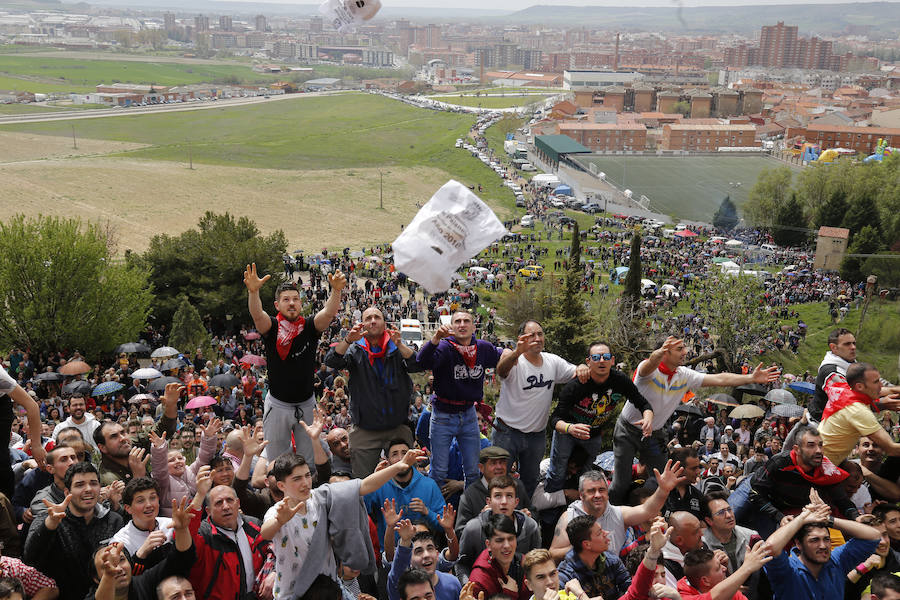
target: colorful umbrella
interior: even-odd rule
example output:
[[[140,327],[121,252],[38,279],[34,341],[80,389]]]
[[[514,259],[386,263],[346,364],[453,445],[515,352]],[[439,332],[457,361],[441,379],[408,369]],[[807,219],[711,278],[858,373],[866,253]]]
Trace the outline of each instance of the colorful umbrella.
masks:
[[[85,362],[80,360],[75,360],[68,362],[59,369],[59,373],[66,375],[76,375],[89,373],[93,368]]]
[[[251,331],[244,335],[245,340],[255,340],[260,338],[261,337],[259,333],[254,331]]]
[[[788,387],[798,392],[812,395],[815,391],[815,385],[812,383],[801,381],[790,383]]]
[[[257,355],[251,354],[246,354],[240,359],[240,363],[245,364],[256,366],[266,366],[266,360],[262,357]]]
[[[118,391],[125,387],[122,383],[112,381],[108,381],[102,383],[98,385],[93,389],[92,396],[96,397],[105,395],[113,393]]]
[[[196,409],[201,408],[207,406],[215,405],[218,401],[214,398],[209,396],[197,396],[190,400],[185,406],[186,409]]]

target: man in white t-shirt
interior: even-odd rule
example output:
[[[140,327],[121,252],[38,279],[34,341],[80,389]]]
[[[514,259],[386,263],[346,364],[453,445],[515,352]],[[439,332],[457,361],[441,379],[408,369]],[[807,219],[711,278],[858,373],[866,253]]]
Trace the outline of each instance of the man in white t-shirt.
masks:
[[[545,341],[543,328],[537,320],[527,320],[519,327],[519,334],[515,350],[505,349],[497,365],[497,373],[501,379],[501,387],[493,429],[492,444],[509,452],[509,465],[517,461],[521,478],[529,497],[537,486],[539,475],[539,465],[546,447],[545,433],[549,417],[554,385],[566,383],[576,376],[583,382],[589,378],[589,369],[585,363],[576,367],[555,354],[543,352]]]
[[[125,511],[131,516],[131,520],[113,536],[112,541],[122,543],[131,556],[134,574],[139,574],[162,561],[174,548],[174,544],[169,544],[173,539],[173,530],[170,526],[171,519],[159,516],[160,508],[160,493],[158,484],[154,479],[146,477],[132,479],[125,487],[122,499]]]
[[[624,503],[631,486],[631,471],[634,457],[639,454],[644,464],[651,468],[661,469],[665,463],[667,442],[664,427],[688,391],[694,391],[702,387],[731,387],[752,383],[766,384],[777,380],[779,376],[777,365],[763,370],[761,363],[748,375],[730,373],[704,374],[683,366],[687,350],[682,339],[670,336],[648,358],[640,363],[634,376],[634,383],[643,397],[647,399],[653,411],[652,435],[645,437],[641,429],[632,424],[641,420],[642,415],[630,401],[625,404],[614,429],[614,449],[615,459],[613,481],[610,490],[610,501],[616,504]]]

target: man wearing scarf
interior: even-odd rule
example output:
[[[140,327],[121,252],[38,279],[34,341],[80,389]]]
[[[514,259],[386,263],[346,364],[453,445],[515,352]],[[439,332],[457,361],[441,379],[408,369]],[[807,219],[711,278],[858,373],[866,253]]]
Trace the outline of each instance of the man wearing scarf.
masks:
[[[466,486],[480,479],[478,461],[481,445],[475,404],[482,400],[485,370],[496,367],[502,353],[501,349],[486,341],[474,338],[475,329],[472,314],[462,311],[458,311],[452,314],[450,326],[442,325],[430,340],[423,345],[416,359],[423,368],[433,370],[435,395],[432,405],[430,436],[432,458],[430,475],[441,487],[447,478],[450,445],[455,436],[462,455]]]
[[[362,313],[362,322],[354,325],[345,338],[329,349],[324,362],[329,368],[349,370],[350,413],[352,424],[349,436],[353,477],[364,478],[373,472],[379,461],[382,449],[393,439],[404,439],[409,447],[413,446],[412,433],[406,423],[413,394],[413,384],[408,373],[422,371],[415,360],[415,351],[403,343],[399,332],[387,329],[384,316],[379,308],[371,306]]]
[[[331,292],[324,306],[310,322],[301,315],[302,302],[297,285],[291,281],[280,284],[276,289],[274,305],[278,313],[273,318],[264,311],[259,293],[262,286],[272,276],[266,275],[261,278],[257,275],[256,264],[246,266],[244,282],[248,290],[248,306],[256,328],[265,342],[269,389],[264,402],[263,426],[265,439],[269,442],[265,454],[270,462],[285,453],[292,451],[292,434],[296,447],[296,453],[304,455],[310,465],[314,464],[313,449],[309,438],[299,423],[301,419],[311,426],[314,417],[315,401],[313,382],[318,341],[322,333],[328,328],[341,306],[341,292],[346,285],[346,278],[340,271],[327,275]]]
[[[756,471],[751,479],[750,501],[755,509],[756,522],[741,523],[757,530],[761,536],[766,537],[778,527],[787,523],[786,516],[798,514],[810,501],[810,489],[815,488],[823,501],[848,519],[855,519],[860,513],[846,493],[844,482],[849,475],[824,456],[822,438],[816,428],[805,426],[797,430],[795,444],[790,452],[782,452],[766,462],[765,467]]]
[[[682,339],[670,336],[648,358],[639,364],[633,379],[635,385],[642,396],[647,399],[653,412],[652,420],[646,418],[630,400],[626,403],[616,423],[614,431],[614,447],[615,459],[613,481],[610,490],[610,501],[615,504],[624,504],[631,487],[631,471],[634,457],[639,454],[647,468],[663,471],[667,456],[666,449],[668,440],[664,428],[686,393],[695,391],[701,387],[730,387],[753,383],[765,384],[778,380],[779,374],[776,365],[764,370],[761,363],[749,374],[720,373],[716,374],[703,374],[682,365],[687,351]]]
[[[825,455],[835,464],[839,464],[850,455],[860,437],[870,437],[888,456],[900,456],[900,445],[894,442],[875,417],[873,410],[881,392],[882,386],[878,370],[872,364],[856,362],[850,365],[846,372],[846,388],[829,388],[829,399],[824,410],[819,430],[823,438]]]

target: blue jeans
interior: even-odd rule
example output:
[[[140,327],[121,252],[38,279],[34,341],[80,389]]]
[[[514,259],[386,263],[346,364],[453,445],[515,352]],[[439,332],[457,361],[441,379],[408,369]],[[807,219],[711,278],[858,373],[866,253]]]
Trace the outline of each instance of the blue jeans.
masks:
[[[545,491],[549,493],[562,489],[566,476],[569,459],[575,446],[581,446],[588,454],[586,465],[592,465],[597,456],[601,451],[602,436],[598,434],[593,436],[586,440],[579,440],[571,435],[554,431],[551,444],[550,457],[550,463],[545,484]]]
[[[463,461],[463,468],[465,475],[466,487],[481,477],[478,467],[478,462],[480,450],[480,438],[476,410],[474,405],[459,413],[448,413],[435,408],[432,414],[430,429],[431,453],[432,451],[430,476],[441,486],[447,478],[451,441],[456,438]]]
[[[526,433],[500,423],[495,418],[492,437],[492,444],[510,452],[509,467],[517,460],[520,478],[530,498],[538,484],[540,462],[544,455],[546,440],[544,431]],[[525,505],[525,498],[520,503],[520,508]]]

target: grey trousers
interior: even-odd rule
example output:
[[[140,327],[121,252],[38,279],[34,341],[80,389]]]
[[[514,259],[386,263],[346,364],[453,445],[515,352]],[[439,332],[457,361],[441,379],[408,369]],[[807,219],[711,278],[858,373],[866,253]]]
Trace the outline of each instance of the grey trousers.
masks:
[[[298,404],[292,404],[283,402],[274,397],[271,393],[267,393],[264,403],[263,427],[264,437],[268,444],[264,451],[265,458],[271,463],[281,455],[292,451],[291,437],[293,433],[297,454],[303,455],[313,471],[315,463],[312,444],[305,430],[300,424],[301,419],[310,426],[313,421],[316,403],[314,396]]]

